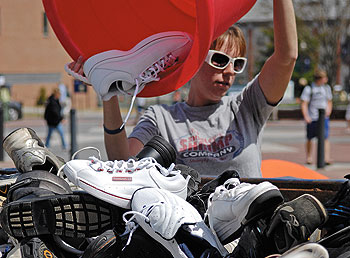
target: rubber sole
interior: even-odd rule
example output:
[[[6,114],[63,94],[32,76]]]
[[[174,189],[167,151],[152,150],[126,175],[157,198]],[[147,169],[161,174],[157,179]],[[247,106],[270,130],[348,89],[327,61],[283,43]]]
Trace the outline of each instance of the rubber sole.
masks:
[[[96,236],[115,226],[122,221],[121,217],[125,210],[98,199],[85,192],[77,192],[73,194],[57,195],[26,199],[11,202],[3,207],[0,216],[2,227],[7,233],[16,238],[32,237],[41,235],[50,234],[74,238],[83,238]]]

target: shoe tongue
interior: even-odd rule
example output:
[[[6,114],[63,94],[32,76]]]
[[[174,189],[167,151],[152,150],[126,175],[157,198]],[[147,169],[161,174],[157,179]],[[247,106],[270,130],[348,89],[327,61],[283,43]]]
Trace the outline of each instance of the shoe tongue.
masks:
[[[240,183],[239,179],[235,178],[228,178],[230,179],[226,180],[224,184],[223,184],[226,189],[229,190],[234,188],[240,184]]]

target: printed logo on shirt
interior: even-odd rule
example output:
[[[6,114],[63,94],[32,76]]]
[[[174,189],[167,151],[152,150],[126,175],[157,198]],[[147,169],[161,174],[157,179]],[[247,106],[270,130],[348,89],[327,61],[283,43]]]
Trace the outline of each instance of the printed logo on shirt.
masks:
[[[231,159],[235,157],[240,154],[243,149],[244,143],[243,136],[237,131],[233,130],[228,132],[224,135],[218,135],[214,137],[208,138],[202,138],[197,133],[187,137],[181,138],[177,144],[179,145],[177,148],[182,159],[186,159],[190,158],[199,159],[204,158],[209,159],[215,159],[224,160]]]

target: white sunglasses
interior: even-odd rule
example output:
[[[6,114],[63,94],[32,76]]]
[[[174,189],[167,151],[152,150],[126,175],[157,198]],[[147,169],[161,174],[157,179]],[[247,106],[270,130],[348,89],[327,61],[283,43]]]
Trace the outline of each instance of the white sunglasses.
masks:
[[[239,57],[233,58],[222,52],[214,50],[209,50],[208,54],[205,60],[209,65],[215,68],[224,70],[232,61],[233,67],[233,69],[235,73],[242,73],[246,65],[247,61],[247,59],[243,57]]]

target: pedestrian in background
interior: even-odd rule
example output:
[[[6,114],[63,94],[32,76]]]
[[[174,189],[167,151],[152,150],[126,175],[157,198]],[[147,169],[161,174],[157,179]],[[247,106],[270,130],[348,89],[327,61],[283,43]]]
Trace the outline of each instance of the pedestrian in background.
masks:
[[[350,134],[350,94],[348,94],[348,102],[346,111],[345,115],[346,125],[346,132]]]
[[[301,108],[304,119],[306,123],[307,140],[306,143],[306,164],[312,164],[312,139],[317,136],[318,130],[319,109],[325,109],[325,131],[324,150],[325,164],[328,165],[331,163],[330,156],[329,128],[329,118],[331,114],[332,110],[332,92],[331,87],[327,84],[328,80],[326,71],[319,69],[317,69],[314,74],[314,81],[311,85],[305,86],[301,96]]]
[[[0,106],[1,106],[3,111],[3,115],[4,121],[6,121],[10,120],[9,117],[9,104],[11,100],[10,92],[9,88],[5,85],[1,85],[0,88]]]
[[[53,131],[56,131],[55,130],[59,133],[61,140],[63,150],[67,150],[67,148],[64,137],[64,132],[62,124],[63,117],[62,112],[62,108],[59,100],[61,95],[59,88],[55,88],[53,91],[52,95],[47,99],[46,104],[44,116],[48,126],[48,132],[46,140],[46,146],[48,149],[50,145],[50,141]]]
[[[60,99],[59,99],[61,106],[62,110],[61,111],[63,116],[67,116],[69,114],[71,107],[71,100],[69,94],[69,93],[65,84],[61,83],[60,83],[58,87],[59,87],[60,93]]]

